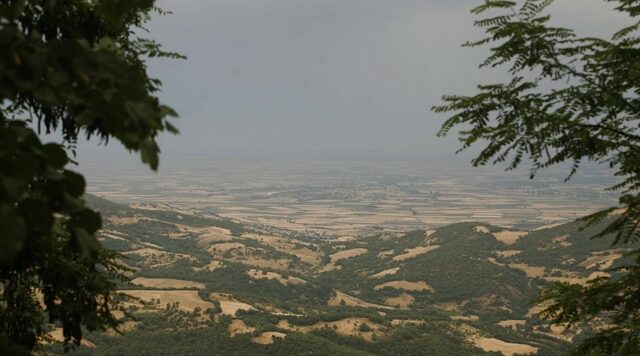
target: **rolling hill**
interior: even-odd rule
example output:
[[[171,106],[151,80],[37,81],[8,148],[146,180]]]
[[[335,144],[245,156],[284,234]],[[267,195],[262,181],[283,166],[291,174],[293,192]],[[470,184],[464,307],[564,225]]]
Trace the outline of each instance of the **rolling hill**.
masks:
[[[479,222],[464,222],[426,231],[420,230],[398,233],[383,232],[372,236],[320,238],[244,224],[201,211],[176,209],[162,204],[122,205],[89,195],[86,200],[103,213],[103,228],[99,237],[104,246],[122,253],[122,262],[131,268],[129,284],[121,284],[120,312],[123,322],[120,334],[113,331],[88,333],[86,342],[76,352],[80,354],[249,354],[368,355],[408,354],[443,355],[522,354],[559,355],[569,349],[572,342],[589,333],[588,326],[579,325],[566,330],[562,327],[549,328],[538,317],[539,307],[532,304],[542,286],[551,282],[585,283],[624,263],[624,250],[612,250],[607,239],[591,240],[592,230],[581,230],[578,223],[542,227],[532,231],[515,231]],[[61,352],[60,345],[43,345],[46,351]]]

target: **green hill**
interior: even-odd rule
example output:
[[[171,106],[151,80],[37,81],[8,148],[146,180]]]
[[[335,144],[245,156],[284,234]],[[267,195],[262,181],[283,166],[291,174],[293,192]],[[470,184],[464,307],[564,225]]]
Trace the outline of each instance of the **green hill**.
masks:
[[[466,222],[427,231],[419,230],[400,234],[387,232],[353,239],[324,239],[268,233],[255,226],[244,225],[212,214],[174,209],[165,205],[147,204],[136,208],[113,203],[94,196],[86,196],[87,201],[103,213],[103,228],[100,238],[104,245],[123,253],[123,262],[132,268],[131,284],[121,284],[122,292],[137,299],[122,297],[121,308],[132,315],[124,318],[123,337],[112,333],[91,333],[86,337],[95,347],[82,346],[79,354],[198,354],[204,351],[223,354],[379,354],[472,355],[495,351],[560,355],[570,347],[570,343],[590,331],[583,325],[567,330],[546,327],[539,319],[532,304],[542,286],[553,281],[584,283],[591,278],[606,274],[608,269],[624,263],[623,250],[610,250],[608,239],[590,240],[595,230],[580,230],[578,222],[531,231],[510,231],[484,223]],[[45,346],[48,351],[60,352],[59,346]]]

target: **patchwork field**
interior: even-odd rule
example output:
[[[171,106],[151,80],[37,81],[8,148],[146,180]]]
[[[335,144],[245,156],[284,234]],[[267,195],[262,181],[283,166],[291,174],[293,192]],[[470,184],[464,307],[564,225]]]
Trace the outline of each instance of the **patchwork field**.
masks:
[[[345,177],[339,169],[328,175],[316,167],[306,167],[304,174],[283,174],[262,165],[264,178],[257,182],[251,169],[188,177],[176,176],[160,185],[143,185],[143,178],[117,186],[107,182],[98,183],[100,194],[132,205],[100,202],[106,217],[100,239],[105,245],[122,253],[126,264],[131,267],[131,285],[120,284],[122,292],[134,298],[125,300],[126,311],[135,314],[136,320],[124,319],[127,326],[123,337],[93,332],[88,339],[107,354],[122,354],[116,346],[153,335],[158,345],[191,343],[207,351],[215,342],[231,354],[240,350],[248,354],[284,354],[303,345],[319,349],[318,354],[405,354],[408,343],[432,355],[461,355],[497,352],[506,355],[537,353],[556,356],[569,349],[569,342],[583,331],[581,324],[574,333],[546,327],[537,315],[542,309],[530,306],[542,287],[553,281],[582,284],[594,278],[609,276],[609,269],[623,264],[625,250],[612,250],[605,243],[585,246],[586,234],[572,225],[556,224],[597,207],[594,196],[604,202],[608,196],[595,181],[591,194],[576,186],[563,186],[553,178],[541,186],[525,185],[516,176],[497,182],[495,175],[480,173],[462,178],[446,170],[425,172],[422,166],[391,173],[370,166],[357,175]]]
[[[153,209],[164,210],[167,204],[187,212],[195,208],[212,212],[249,224],[268,226],[272,231],[282,230],[337,236],[371,234],[381,227],[390,231],[404,231],[421,228],[432,228],[462,221],[479,221],[526,230],[540,226],[561,223],[614,203],[615,195],[604,190],[612,181],[603,170],[593,169],[588,183],[564,183],[562,173],[552,173],[547,177],[532,182],[525,174],[507,173],[495,170],[421,161],[378,161],[356,162],[334,161],[278,162],[232,161],[218,160],[204,166],[200,161],[185,159],[164,169],[161,174],[152,177],[135,165],[122,170],[123,176],[87,162],[84,168],[90,178],[92,193],[117,201],[127,203],[135,202],[137,207],[149,208],[148,202],[161,203]],[[226,240],[225,233],[212,231],[204,240]],[[517,235],[504,233],[497,236],[506,240],[517,239]],[[135,220],[125,219],[121,223],[129,223]]]

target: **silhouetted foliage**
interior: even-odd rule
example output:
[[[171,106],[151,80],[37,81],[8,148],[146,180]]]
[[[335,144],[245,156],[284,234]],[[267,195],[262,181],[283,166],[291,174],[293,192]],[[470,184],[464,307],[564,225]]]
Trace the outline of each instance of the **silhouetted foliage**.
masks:
[[[175,57],[180,55],[162,51],[157,43],[135,36],[153,9],[154,0],[28,0],[1,0],[0,6],[0,160],[0,341],[4,352],[9,344],[22,346],[25,351],[32,348],[44,334],[46,323],[61,322],[66,342],[78,344],[82,336],[82,326],[92,330],[116,326],[118,322],[111,313],[115,281],[123,278],[114,253],[102,248],[95,235],[102,223],[100,215],[88,207],[83,200],[85,181],[81,175],[66,168],[72,161],[78,136],[98,136],[104,141],[115,138],[130,150],[139,151],[143,161],[153,169],[157,168],[159,151],[155,138],[160,131],[177,131],[166,119],[175,115],[172,109],[160,104],[153,93],[160,88],[160,81],[147,77],[145,59],[158,56]],[[42,144],[36,131],[59,132],[63,142]]]
[[[445,105],[434,107],[435,112],[452,113],[438,134],[445,135],[456,126],[464,127],[459,133],[463,151],[475,143],[486,144],[473,162],[473,166],[505,162],[509,169],[515,169],[527,159],[531,161],[531,177],[544,168],[565,162],[572,164],[567,180],[574,176],[583,161],[592,161],[607,164],[622,181],[610,189],[622,191],[619,201],[624,211],[616,215],[605,227],[594,233],[595,237],[613,236],[613,245],[636,244],[640,239],[640,135],[638,131],[640,120],[640,40],[639,31],[640,0],[607,0],[616,5],[616,11],[626,14],[635,24],[621,29],[609,39],[579,37],[570,29],[549,25],[550,16],[544,13],[553,0],[535,0],[515,1],[488,0],[471,11],[476,14],[497,11],[496,15],[476,21],[475,25],[484,29],[488,36],[481,40],[464,44],[470,47],[492,44],[491,53],[481,67],[505,67],[512,78],[509,82],[478,86],[479,93],[471,96],[444,96]],[[613,277],[598,279],[586,286],[557,284],[546,289],[540,300],[553,303],[544,313],[555,323],[567,323],[603,318],[611,325],[580,344],[576,354],[629,354],[640,349],[640,249],[632,253],[635,263],[617,271]],[[582,219],[588,226],[593,226],[612,214],[613,207]]]

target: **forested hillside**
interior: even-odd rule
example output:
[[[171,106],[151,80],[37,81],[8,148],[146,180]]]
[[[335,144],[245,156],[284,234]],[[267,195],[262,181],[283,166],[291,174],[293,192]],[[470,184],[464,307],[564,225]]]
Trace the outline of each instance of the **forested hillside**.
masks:
[[[590,240],[591,230],[580,231],[578,223],[544,227],[529,232],[509,230],[479,222],[466,222],[429,230],[321,239],[293,234],[266,232],[263,227],[252,226],[194,210],[182,210],[159,204],[122,205],[89,195],[88,202],[102,212],[104,221],[100,238],[105,247],[122,252],[122,263],[129,267],[131,283],[122,283],[120,301],[121,334],[111,331],[88,334],[77,354],[301,354],[327,355],[340,353],[348,355],[379,354],[475,355],[484,353],[561,355],[573,342],[590,334],[589,326],[578,325],[566,330],[562,327],[549,328],[536,314],[541,308],[532,304],[542,286],[550,282],[585,283],[624,263],[624,250],[610,250],[606,239]],[[62,345],[45,343],[40,348],[61,353]],[[53,339],[61,339],[60,329],[52,329]]]

